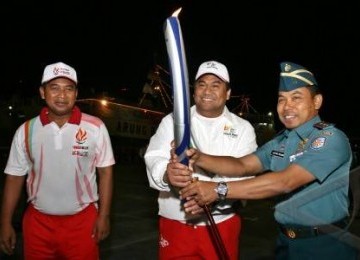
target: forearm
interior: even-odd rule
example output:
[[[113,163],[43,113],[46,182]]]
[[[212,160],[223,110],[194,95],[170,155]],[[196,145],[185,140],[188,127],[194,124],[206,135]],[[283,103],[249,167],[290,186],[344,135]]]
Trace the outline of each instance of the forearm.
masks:
[[[281,175],[278,173],[269,173],[264,175],[258,176],[254,178],[243,180],[242,181],[228,182],[228,191],[227,198],[232,199],[262,199],[271,197],[275,196],[289,192],[289,189],[286,183],[286,180],[281,178]]]
[[[311,173],[301,166],[296,164],[292,164],[282,171],[274,172],[268,172],[258,176],[254,178],[248,179],[234,183],[229,182],[229,190],[228,194],[229,198],[240,199],[261,199],[275,196],[289,193],[315,180],[315,177]]]
[[[173,117],[169,114],[163,118],[159,125],[155,134],[151,138],[144,156],[146,167],[147,175],[150,187],[159,191],[170,191],[169,184],[168,186],[166,172],[168,162],[169,163],[171,147],[171,143],[174,138]]]
[[[25,179],[25,176],[17,176],[7,175],[5,181],[1,206],[1,210],[0,223],[3,224],[11,224],[12,218],[16,207],[20,198]]]
[[[102,216],[110,216],[112,199],[113,193],[113,174],[112,167],[106,167],[99,170],[99,215]]]
[[[243,159],[237,158],[230,156],[215,156],[202,153],[196,162],[196,166],[200,167],[206,170],[206,171],[210,171],[218,175],[222,176],[235,177],[252,176],[254,173],[260,171],[253,166],[251,168],[245,164]],[[241,158],[246,158],[246,156]]]

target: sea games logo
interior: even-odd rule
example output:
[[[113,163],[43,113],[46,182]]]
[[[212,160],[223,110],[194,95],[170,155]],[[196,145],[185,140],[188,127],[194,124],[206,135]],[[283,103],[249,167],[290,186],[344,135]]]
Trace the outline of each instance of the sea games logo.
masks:
[[[87,139],[87,133],[84,129],[80,128],[79,128],[75,136],[75,140],[77,144],[78,145],[74,145],[73,148],[72,155],[80,156],[83,157],[87,157],[88,155],[88,146],[84,145],[86,143]]]
[[[235,138],[238,136],[237,131],[236,129],[232,128],[232,126],[230,125],[225,124],[224,129],[224,135],[226,135],[230,137]]]

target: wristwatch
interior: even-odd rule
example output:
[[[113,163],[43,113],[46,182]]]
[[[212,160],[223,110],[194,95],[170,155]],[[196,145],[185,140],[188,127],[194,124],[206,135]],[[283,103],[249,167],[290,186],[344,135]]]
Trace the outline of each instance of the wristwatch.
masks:
[[[219,182],[214,190],[217,192],[219,200],[221,201],[225,200],[228,192],[228,188],[227,183],[222,181],[223,182]]]

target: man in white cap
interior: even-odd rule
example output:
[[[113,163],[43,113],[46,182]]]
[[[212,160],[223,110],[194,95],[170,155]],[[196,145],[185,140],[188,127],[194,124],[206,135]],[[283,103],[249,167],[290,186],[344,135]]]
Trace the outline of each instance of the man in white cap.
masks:
[[[189,184],[189,180],[185,180],[169,166],[170,152],[170,144],[174,137],[174,123],[173,114],[168,114],[161,122],[156,132],[152,137],[144,157],[146,163],[148,179],[151,187],[159,191],[158,203],[159,207],[159,259],[218,259],[216,246],[213,242],[214,238],[209,230],[209,222],[204,212],[195,216],[187,214],[176,190]],[[191,108],[191,145],[209,154],[220,155],[243,156],[252,152],[257,148],[255,132],[251,124],[247,121],[230,112],[226,106],[226,102],[230,97],[231,92],[229,75],[226,66],[216,61],[208,61],[201,64],[195,76],[194,92],[193,96],[195,103]],[[217,176],[214,171],[203,171],[199,168],[191,177],[212,182],[218,188],[218,204],[212,208],[212,214],[230,259],[237,260],[239,255],[239,242],[241,227],[241,219],[234,208],[234,200],[224,199],[226,194],[224,183],[230,181],[239,180],[239,178],[229,178]]]
[[[7,254],[13,254],[16,242],[16,234],[12,225],[12,218],[25,181],[28,198],[28,204],[23,217],[24,259],[66,259],[99,260],[99,254],[98,243],[109,235],[110,229],[110,222],[109,218],[112,193],[113,166],[115,162],[108,132],[103,122],[98,118],[81,112],[75,104],[78,92],[77,86],[78,82],[76,71],[69,65],[59,62],[45,67],[39,90],[41,98],[45,100],[46,106],[41,110],[40,115],[27,121],[18,128],[13,139],[7,164],[5,170],[6,178],[1,206],[0,229],[0,248]],[[97,185],[96,170],[99,178]]]
[[[237,158],[207,155],[195,149],[190,149],[187,153],[190,158],[190,166],[193,164],[205,170],[211,170],[220,175],[229,176],[259,176],[239,182],[227,182],[228,188],[227,198],[236,199],[261,199],[277,196],[278,202],[275,207],[274,216],[279,228],[279,235],[277,240],[276,259],[282,260],[295,259],[357,259],[357,254],[354,241],[346,230],[349,213],[349,200],[348,196],[349,182],[349,171],[352,158],[352,154],[349,141],[346,135],[332,124],[322,121],[319,115],[319,111],[323,101],[323,97],[313,74],[301,65],[289,62],[282,62],[281,69],[277,108],[279,118],[285,127],[278,135],[249,155]],[[210,182],[199,181],[189,185],[180,191],[182,198],[189,198],[200,206],[211,203],[217,199],[217,195],[214,191],[215,185]],[[176,163],[177,170],[189,181],[191,170],[184,165]],[[189,205],[186,210],[191,212],[193,206]]]

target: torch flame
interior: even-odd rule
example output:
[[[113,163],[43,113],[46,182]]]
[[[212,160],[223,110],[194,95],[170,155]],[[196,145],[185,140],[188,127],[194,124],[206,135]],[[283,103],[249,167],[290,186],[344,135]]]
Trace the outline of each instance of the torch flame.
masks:
[[[172,15],[172,17],[177,17],[180,12],[181,12],[182,8],[182,7],[178,8]]]

